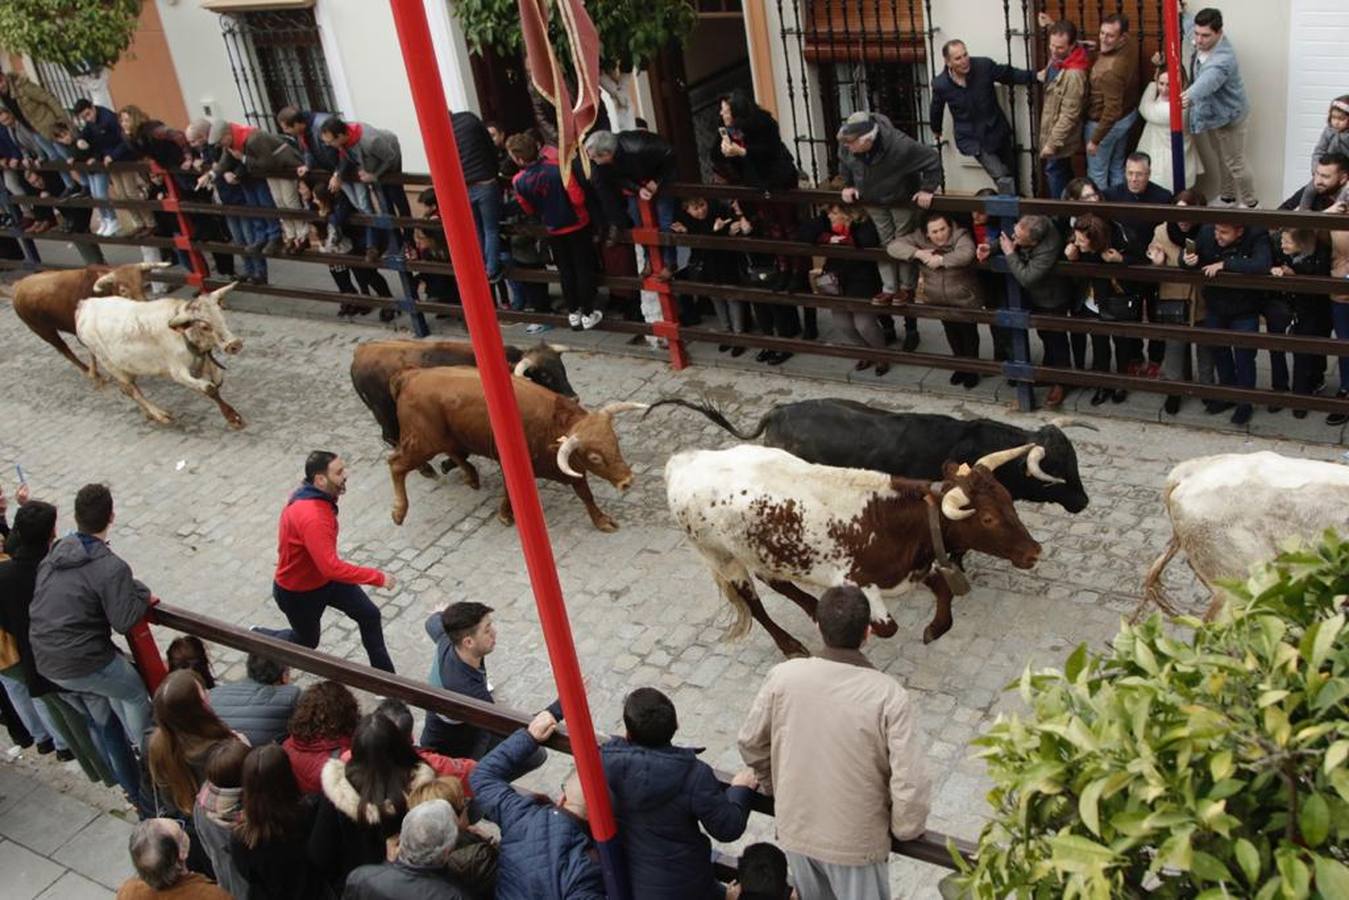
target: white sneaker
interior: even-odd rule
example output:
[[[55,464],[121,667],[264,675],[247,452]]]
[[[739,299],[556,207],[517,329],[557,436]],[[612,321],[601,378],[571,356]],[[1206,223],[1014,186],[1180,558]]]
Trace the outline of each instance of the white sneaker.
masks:
[[[583,320],[582,315],[578,312],[570,312],[568,315],[568,323],[572,330],[581,330]]]
[[[531,323],[524,328],[525,333],[531,335],[540,334],[551,330],[552,326],[540,323]]]
[[[582,327],[586,330],[591,330],[599,324],[603,317],[603,312],[596,310],[582,317],[581,321]]]

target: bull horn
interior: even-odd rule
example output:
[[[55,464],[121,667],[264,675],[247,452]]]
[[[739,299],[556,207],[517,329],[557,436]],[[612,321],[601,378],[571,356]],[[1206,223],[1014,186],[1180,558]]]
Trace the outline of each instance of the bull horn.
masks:
[[[1053,417],[1048,423],[1061,429],[1072,427],[1079,427],[1098,432],[1101,431],[1096,425],[1088,421],[1069,416]]]
[[[963,488],[958,486],[953,488],[943,496],[941,504],[941,511],[949,520],[958,521],[974,515],[975,509],[969,505],[969,499]]]
[[[1044,447],[1037,445],[1032,448],[1027,457],[1027,469],[1032,476],[1051,485],[1062,484],[1066,483],[1064,479],[1049,475],[1043,471],[1041,464],[1046,452]]]
[[[169,321],[168,326],[172,329],[181,329],[189,326],[199,319],[191,312],[186,310],[173,316]]]
[[[212,292],[211,291],[211,296],[219,300],[220,298],[234,290],[238,285],[239,281],[233,281],[222,287]]]
[[[982,457],[975,462],[974,467],[983,467],[989,471],[995,471],[999,466],[1027,454],[1036,444],[1026,444],[1021,446],[991,453]]]
[[[569,462],[570,454],[582,443],[577,435],[568,435],[559,447],[557,454],[557,464],[560,471],[567,476],[574,478],[584,477],[572,468]]]
[[[552,343],[546,345],[554,352],[558,354],[562,354],[568,352],[573,352],[572,348],[566,345],[558,344],[550,344]]]
[[[116,273],[111,271],[96,279],[92,286],[92,290],[96,293],[103,290],[107,290],[115,284],[116,280]]]
[[[158,261],[160,262],[142,262],[137,265],[142,272],[166,268],[173,264],[169,262]]]
[[[629,411],[643,411],[649,408],[648,404],[633,402],[624,401],[607,404],[597,414],[611,417],[617,414]]]
[[[527,377],[527,374],[530,367],[530,359],[526,356],[517,363],[513,371],[513,374],[518,377]]]

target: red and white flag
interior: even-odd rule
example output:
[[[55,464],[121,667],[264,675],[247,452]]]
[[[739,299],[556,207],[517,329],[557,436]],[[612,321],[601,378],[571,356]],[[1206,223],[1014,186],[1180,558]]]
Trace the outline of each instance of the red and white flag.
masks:
[[[535,89],[555,107],[557,119],[559,165],[564,183],[569,181],[572,158],[578,153],[585,136],[592,128],[598,116],[600,100],[599,36],[582,0],[518,0],[525,46],[527,67]],[[555,4],[558,8],[561,27],[569,44],[577,85],[576,97],[574,101],[548,35],[551,9]],[[589,173],[589,161],[586,154],[580,153],[583,171]]]

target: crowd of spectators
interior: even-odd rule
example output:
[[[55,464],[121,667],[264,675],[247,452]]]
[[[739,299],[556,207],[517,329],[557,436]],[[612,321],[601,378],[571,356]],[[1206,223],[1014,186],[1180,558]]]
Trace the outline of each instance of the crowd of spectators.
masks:
[[[240,681],[217,682],[205,643],[193,636],[178,637],[167,648],[168,671],[150,695],[138,667],[112,640],[140,625],[154,600],[107,542],[116,513],[106,485],[81,487],[74,501],[75,530],[58,540],[57,508],[21,490],[12,530],[0,516],[7,557],[0,562],[0,687],[6,722],[20,742],[77,762],[90,780],[119,787],[138,821],[128,848],[136,873],[118,892],[120,900],[245,898],[249,900],[598,899],[607,893],[580,778],[569,774],[556,798],[520,792],[512,783],[544,765],[563,711],[556,701],[508,737],[429,712],[418,742],[411,710],[397,698],[379,699],[367,714],[350,689],[330,679],[292,686],[288,668],[254,652]],[[737,743],[746,766],[724,785],[695,749],[675,744],[679,719],[672,700],[654,687],[636,687],[623,699],[622,734],[602,742],[600,752],[631,895],[654,900],[720,899],[785,900],[789,865],[799,898],[887,898],[891,839],[910,839],[924,832],[930,792],[911,703],[900,682],[873,668],[861,651],[869,633],[869,605],[861,590],[849,587],[824,592],[816,614],[824,649],[816,658],[788,660],[772,669],[749,710]],[[491,607],[461,600],[431,614],[426,624],[432,684],[481,702],[494,702],[486,661],[498,643]],[[716,879],[711,841],[733,842],[745,833],[756,787],[775,796],[777,844],[746,848],[738,882],[727,886]],[[859,764],[821,767],[816,762],[842,754]]]
[[[709,315],[726,335],[718,351],[742,356],[744,334],[813,340],[820,335],[810,293],[858,303],[832,303],[833,339],[876,350],[897,343],[906,353],[919,347],[917,320],[886,311],[893,303],[994,309],[1006,304],[1010,284],[988,274],[1001,255],[1034,313],[1104,322],[1147,322],[1309,336],[1349,339],[1349,296],[1211,286],[1069,275],[1060,262],[1088,262],[1269,276],[1349,274],[1349,231],[1283,234],[1234,224],[1193,226],[1125,215],[1012,220],[926,214],[942,184],[941,154],[878,112],[853,112],[837,129],[837,177],[821,186],[838,192],[841,202],[811,209],[770,196],[805,181],[774,117],[742,90],[719,99],[717,136],[707,151],[713,182],[753,188],[768,198],[725,202],[671,191],[682,162],[670,142],[644,127],[612,131],[604,114],[563,173],[545,100],[536,97],[539,126],[513,134],[464,110],[452,122],[486,272],[501,307],[532,312],[563,311],[572,330],[594,329],[606,315],[651,322],[664,318],[658,290],[600,289],[600,273],[669,282],[679,323],[692,327]],[[234,249],[212,254],[219,275],[265,285],[269,258],[311,251],[332,256],[329,266],[346,316],[368,313],[376,297],[386,321],[400,314],[380,267],[396,256],[442,265],[450,259],[432,190],[418,196],[423,228],[353,225],[353,214],[411,216],[397,134],[335,113],[287,107],[276,112],[274,131],[219,119],[195,119],[179,132],[130,105],[116,112],[81,99],[69,112],[39,84],[13,74],[0,77],[0,189],[23,207],[27,229],[170,238],[178,226],[172,214],[98,205],[100,200],[162,198],[167,177],[184,199],[227,204],[232,214],[191,216],[198,238]],[[953,38],[941,47],[944,67],[932,82],[928,126],[940,147],[949,109],[955,151],[978,161],[999,193],[1016,193],[1019,175],[1014,133],[995,87],[1021,85],[1041,94],[1038,159],[1048,197],[1092,202],[1209,205],[1195,186],[1204,155],[1219,162],[1217,206],[1244,208],[1258,205],[1244,147],[1250,112],[1237,55],[1217,8],[1183,16],[1189,51],[1176,83],[1156,55],[1151,78],[1127,15],[1103,14],[1093,41],[1073,22],[1039,14],[1049,56],[1040,72],[998,63]],[[1256,351],[1040,329],[1043,365],[1239,387],[1256,387]],[[1349,95],[1334,99],[1312,158],[1308,183],[1279,207],[1340,215],[1349,210]],[[677,234],[884,251],[890,259],[874,264],[808,252],[662,247],[655,260],[616,233],[643,224],[643,205],[650,208],[649,227]],[[1325,391],[1325,360],[1290,367],[1285,353],[1269,352],[1270,389],[1308,395]],[[457,302],[454,277],[411,267],[406,288],[422,300]],[[1178,92],[1184,111],[1184,185],[1173,184],[1170,98]],[[978,358],[979,326],[943,321],[951,355]],[[22,202],[28,194],[93,198],[93,206],[46,206]],[[1252,407],[1208,400],[1204,409],[1245,425]],[[168,174],[147,179],[114,163],[149,159]],[[552,265],[558,271],[560,299],[529,272]],[[738,286],[782,294],[769,303],[761,293],[737,300],[725,290]],[[994,359],[1008,357],[1008,333],[993,326]],[[39,161],[102,163],[55,172],[33,167]],[[774,366],[793,356],[786,350],[762,349],[755,359]],[[1125,390],[1096,389],[1090,403],[1124,402]],[[146,258],[187,260],[182,252],[145,247]],[[1045,405],[1061,405],[1070,388],[1051,383]],[[956,370],[950,382],[972,389],[981,376]],[[87,262],[102,261],[97,243],[77,243]],[[883,377],[890,365],[862,360],[855,367]],[[294,210],[294,216],[248,215],[247,209]],[[1166,413],[1178,413],[1183,399],[1175,392],[1165,402]],[[1349,398],[1349,379],[1340,378],[1337,396]]]

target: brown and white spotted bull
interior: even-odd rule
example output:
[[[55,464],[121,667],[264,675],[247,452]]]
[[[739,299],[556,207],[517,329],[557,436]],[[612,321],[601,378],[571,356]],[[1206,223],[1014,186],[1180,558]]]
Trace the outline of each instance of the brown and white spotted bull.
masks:
[[[60,336],[62,332],[72,335],[76,333],[75,309],[82,300],[103,296],[116,296],[139,301],[145,300],[149,280],[146,276],[150,270],[166,267],[169,263],[142,263],[114,267],[95,265],[80,269],[39,272],[19,280],[10,288],[15,313],[35,334],[54,348],[85,374],[90,373],[86,366]]]
[[[389,383],[398,408],[399,444],[388,460],[395,494],[393,521],[401,525],[407,513],[406,475],[442,452],[460,467],[465,483],[476,490],[479,486],[478,471],[468,460],[473,454],[499,459],[478,370],[466,367],[443,367],[426,369],[407,369],[394,375]],[[586,508],[596,529],[613,532],[619,525],[597,507],[585,476],[589,471],[624,491],[630,486],[634,475],[622,456],[613,427],[613,415],[630,410],[645,410],[645,403],[611,403],[595,413],[586,411],[578,402],[517,376],[512,382],[535,475],[571,486]],[[514,522],[508,495],[503,497],[498,515],[505,524]]]
[[[672,514],[710,566],[716,583],[738,613],[726,637],[743,637],[753,615],[787,656],[808,655],[804,646],[770,619],[752,583],[755,576],[797,603],[814,619],[817,600],[803,586],[822,590],[841,585],[860,587],[870,603],[873,632],[888,638],[898,629],[884,602],[905,593],[920,581],[936,596],[935,616],[924,632],[924,643],[935,640],[951,627],[952,581],[962,578],[957,571],[937,567],[944,553],[979,551],[1011,561],[1017,568],[1031,568],[1042,550],[1018,518],[1010,495],[992,474],[998,466],[1027,454],[1035,445],[1028,444],[984,456],[973,465],[946,463],[941,482],[911,480],[869,470],[836,468],[807,463],[781,449],[744,445],[718,451],[695,450],[674,454],[666,464],[667,497]],[[945,550],[934,545],[934,530]]]

